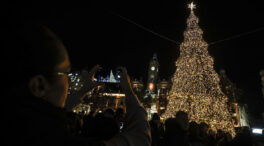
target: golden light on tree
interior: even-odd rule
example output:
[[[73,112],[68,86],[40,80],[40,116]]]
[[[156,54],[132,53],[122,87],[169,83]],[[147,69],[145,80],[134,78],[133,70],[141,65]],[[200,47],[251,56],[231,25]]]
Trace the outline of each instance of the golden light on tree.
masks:
[[[221,90],[219,82],[220,80],[218,75],[215,71],[213,65],[214,61],[212,57],[208,54],[208,45],[203,39],[203,32],[200,28],[198,24],[199,20],[195,15],[193,10],[196,6],[192,3],[188,5],[190,9],[190,14],[187,20],[187,28],[184,33],[184,40],[180,46],[180,55],[176,62],[176,71],[171,79],[173,84],[170,93],[170,97],[166,112],[161,116],[164,118],[174,117],[176,112],[180,110],[189,113],[189,119],[198,123],[204,122],[208,124],[212,130],[216,132],[219,129],[228,132],[234,136],[235,134],[230,113],[229,113],[227,105],[227,97]]]

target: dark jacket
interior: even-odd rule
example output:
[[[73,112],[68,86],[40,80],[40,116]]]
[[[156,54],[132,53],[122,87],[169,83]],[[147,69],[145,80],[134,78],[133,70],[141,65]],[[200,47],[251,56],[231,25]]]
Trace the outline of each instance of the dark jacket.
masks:
[[[133,94],[126,98],[127,102],[127,113],[124,121],[126,126],[123,132],[106,141],[102,141],[95,138],[90,138],[77,136],[76,137],[72,131],[74,128],[71,121],[67,116],[67,112],[63,109],[56,107],[49,103],[44,100],[33,97],[27,97],[25,98],[21,97],[16,99],[12,106],[13,110],[8,113],[9,117],[7,121],[8,121],[8,131],[7,138],[10,139],[9,144],[12,145],[19,143],[19,145],[30,145],[39,146],[43,145],[48,146],[54,145],[58,146],[61,145],[65,146],[69,145],[88,146],[101,146],[105,145],[110,146],[151,146],[150,128],[146,116],[146,112],[143,107],[140,106]]]
[[[67,113],[64,109],[56,107],[49,103],[44,100],[32,97],[28,97],[26,98],[21,98],[16,101],[17,105],[15,106],[16,110],[12,115],[10,123],[12,131],[9,136],[10,136],[16,140],[12,142],[28,145],[33,145],[37,146],[42,145],[48,146],[47,145],[80,145],[104,145],[103,143],[95,139],[91,139],[79,137],[75,136],[73,131],[75,128],[71,121],[73,120],[68,117]]]

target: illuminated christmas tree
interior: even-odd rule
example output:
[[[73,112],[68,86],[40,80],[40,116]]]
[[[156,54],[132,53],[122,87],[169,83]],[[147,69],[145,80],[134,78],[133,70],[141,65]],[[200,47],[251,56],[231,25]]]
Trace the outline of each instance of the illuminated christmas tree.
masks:
[[[176,71],[171,79],[173,84],[169,94],[170,97],[166,112],[161,116],[166,119],[170,117],[174,117],[176,112],[181,110],[187,112],[190,120],[199,123],[204,122],[208,124],[212,130],[216,132],[219,129],[228,132],[234,136],[235,134],[232,122],[231,116],[228,110],[227,99],[226,95],[222,91],[219,83],[220,81],[218,74],[215,71],[213,65],[214,61],[212,57],[208,54],[208,45],[203,39],[203,32],[198,25],[199,19],[195,15],[193,10],[196,6],[192,3],[188,5],[191,11],[189,16],[187,20],[187,28],[184,33],[184,40],[180,47],[180,55],[176,62]]]

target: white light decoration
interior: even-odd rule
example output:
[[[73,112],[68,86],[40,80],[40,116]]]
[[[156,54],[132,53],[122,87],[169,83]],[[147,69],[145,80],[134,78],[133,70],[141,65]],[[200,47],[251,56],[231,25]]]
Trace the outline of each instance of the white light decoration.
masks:
[[[112,96],[117,97],[115,96],[120,97],[125,97],[125,94],[119,93],[103,93],[103,96]]]
[[[257,134],[263,134],[263,129],[257,128],[252,128],[252,133]]]
[[[213,58],[209,55],[208,50],[208,45],[203,39],[203,32],[200,28],[198,24],[199,20],[194,14],[193,9],[197,7],[192,3],[188,5],[191,11],[189,16],[187,20],[187,28],[184,32],[184,40],[180,46],[180,55],[176,62],[176,70],[172,78],[172,85],[171,89],[169,93],[169,100],[166,112],[161,116],[165,119],[172,117],[174,117],[177,111],[184,111],[188,113],[189,119],[190,121],[194,121],[198,123],[204,122],[209,125],[210,129],[215,132],[219,129],[225,132],[230,133],[234,138],[235,132],[232,122],[232,118],[230,112],[228,111],[227,98],[225,94],[221,90],[220,83],[220,79],[218,75],[215,71],[213,66],[214,62]]]
[[[153,67],[152,65],[151,70],[154,71],[155,69],[154,65]]]

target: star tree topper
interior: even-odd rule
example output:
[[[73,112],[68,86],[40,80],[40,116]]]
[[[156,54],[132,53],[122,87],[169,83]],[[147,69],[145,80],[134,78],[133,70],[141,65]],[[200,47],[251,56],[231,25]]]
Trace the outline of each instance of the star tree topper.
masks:
[[[195,6],[197,5],[193,4],[193,2],[189,4],[188,3],[188,8],[192,9],[191,10],[191,11],[197,7]]]

